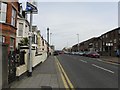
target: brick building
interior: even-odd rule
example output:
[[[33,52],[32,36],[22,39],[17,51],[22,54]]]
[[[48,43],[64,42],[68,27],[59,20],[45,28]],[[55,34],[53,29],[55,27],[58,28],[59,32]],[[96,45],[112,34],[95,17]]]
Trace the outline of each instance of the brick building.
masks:
[[[95,46],[98,39],[97,37],[93,37],[93,38],[87,40],[80,43],[79,44],[79,51],[84,51],[97,50],[98,47]],[[77,44],[72,47],[72,51],[78,51],[78,44]]]
[[[2,33],[0,34],[2,37],[1,36],[2,40],[2,44],[3,43],[8,45],[8,53],[10,51],[14,51],[15,49],[16,37],[16,33],[17,27],[16,29],[17,17],[18,7],[19,5],[18,0],[14,0],[14,2],[4,2],[0,1],[0,28],[2,31]]]
[[[116,28],[116,29],[109,31],[105,33],[100,36],[100,45],[101,51],[100,49],[101,54],[109,56],[115,56],[116,54],[116,52],[119,48],[120,50],[120,28]]]
[[[97,52],[101,54],[101,55],[110,56],[116,56],[116,51],[119,50],[120,52],[120,27],[118,28],[116,28],[105,33],[98,37],[94,37],[85,41],[80,43],[79,46],[80,51],[91,51],[92,50]],[[72,48],[72,51],[77,51],[78,47],[77,43],[76,46],[75,44]]]

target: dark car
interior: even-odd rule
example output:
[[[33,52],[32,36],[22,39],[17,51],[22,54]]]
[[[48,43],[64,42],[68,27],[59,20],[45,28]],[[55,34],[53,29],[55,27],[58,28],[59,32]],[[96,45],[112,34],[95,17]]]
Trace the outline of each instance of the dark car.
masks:
[[[93,58],[99,58],[100,56],[101,55],[96,52],[90,52],[86,54],[88,55],[86,56]]]
[[[58,53],[59,52],[55,51],[53,53],[54,56],[58,55]]]
[[[83,54],[83,56],[87,56],[87,55],[89,52],[88,51],[84,51]]]

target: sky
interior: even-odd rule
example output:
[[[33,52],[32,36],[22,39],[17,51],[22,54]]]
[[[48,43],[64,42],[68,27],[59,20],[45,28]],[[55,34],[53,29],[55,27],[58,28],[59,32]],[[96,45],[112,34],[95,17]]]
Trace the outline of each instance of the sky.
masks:
[[[39,30],[41,31],[41,34],[46,40],[47,34],[46,30],[48,26],[50,30],[50,33],[52,33],[51,38],[51,44],[55,45],[56,49],[61,49],[65,47],[70,47],[73,45],[78,43],[78,39],[77,34],[79,34],[79,42],[80,42],[84,41],[93,37],[97,37],[106,32],[116,28],[118,27],[118,2],[109,2],[106,0],[106,2],[94,2],[94,0],[91,2],[76,2],[71,2],[67,0],[65,1],[67,2],[54,2],[54,0],[53,0],[50,2],[48,2],[45,0],[46,2],[44,2],[41,0],[41,3],[40,1],[37,3],[38,13],[33,15],[33,25],[37,25]],[[89,0],[85,0],[87,1]]]

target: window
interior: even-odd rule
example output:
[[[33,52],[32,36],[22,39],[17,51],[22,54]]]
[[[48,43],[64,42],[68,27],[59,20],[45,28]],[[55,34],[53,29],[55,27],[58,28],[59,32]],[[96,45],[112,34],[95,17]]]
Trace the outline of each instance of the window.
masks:
[[[105,45],[104,41],[103,44],[104,45]]]
[[[18,36],[23,36],[23,23],[19,23],[19,25]]]
[[[109,41],[112,42],[112,40]]]
[[[120,34],[120,30],[118,30],[119,35]]]
[[[14,51],[14,38],[10,38],[10,51]]]
[[[42,40],[42,44],[44,47],[44,40]]]
[[[12,9],[12,13],[11,20],[11,25],[15,26],[15,21],[16,15],[16,11],[13,7]]]
[[[2,43],[5,43],[5,36],[2,36]]]
[[[116,39],[114,39],[114,43],[116,43]]]
[[[101,37],[104,38],[104,35]]]
[[[2,36],[0,34],[0,43],[2,43]]]
[[[114,47],[114,51],[118,50],[117,49],[117,47]]]
[[[32,37],[32,44],[35,44],[35,33]]]
[[[105,48],[103,48],[103,51],[105,51]]]
[[[107,33],[106,35],[106,39],[108,37]]]
[[[2,2],[0,2],[0,22],[5,23],[6,23],[6,16],[7,8],[7,4]]]

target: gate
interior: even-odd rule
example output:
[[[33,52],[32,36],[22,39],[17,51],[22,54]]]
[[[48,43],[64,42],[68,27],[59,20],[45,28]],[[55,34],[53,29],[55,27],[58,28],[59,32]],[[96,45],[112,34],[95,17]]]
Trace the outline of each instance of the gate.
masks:
[[[10,83],[16,80],[16,64],[15,59],[16,61],[15,55],[16,55],[14,51],[13,51],[9,53],[8,58],[8,83]]]
[[[1,63],[2,63],[1,67],[2,66],[1,70],[2,69],[1,73],[2,71],[2,78],[0,78],[2,81],[2,88],[7,88],[8,86],[8,65],[7,67],[8,63],[8,56],[7,58],[8,54],[8,50],[7,52],[8,48],[8,45],[4,44],[0,44],[0,48],[2,48],[2,54],[0,51],[2,58]]]

